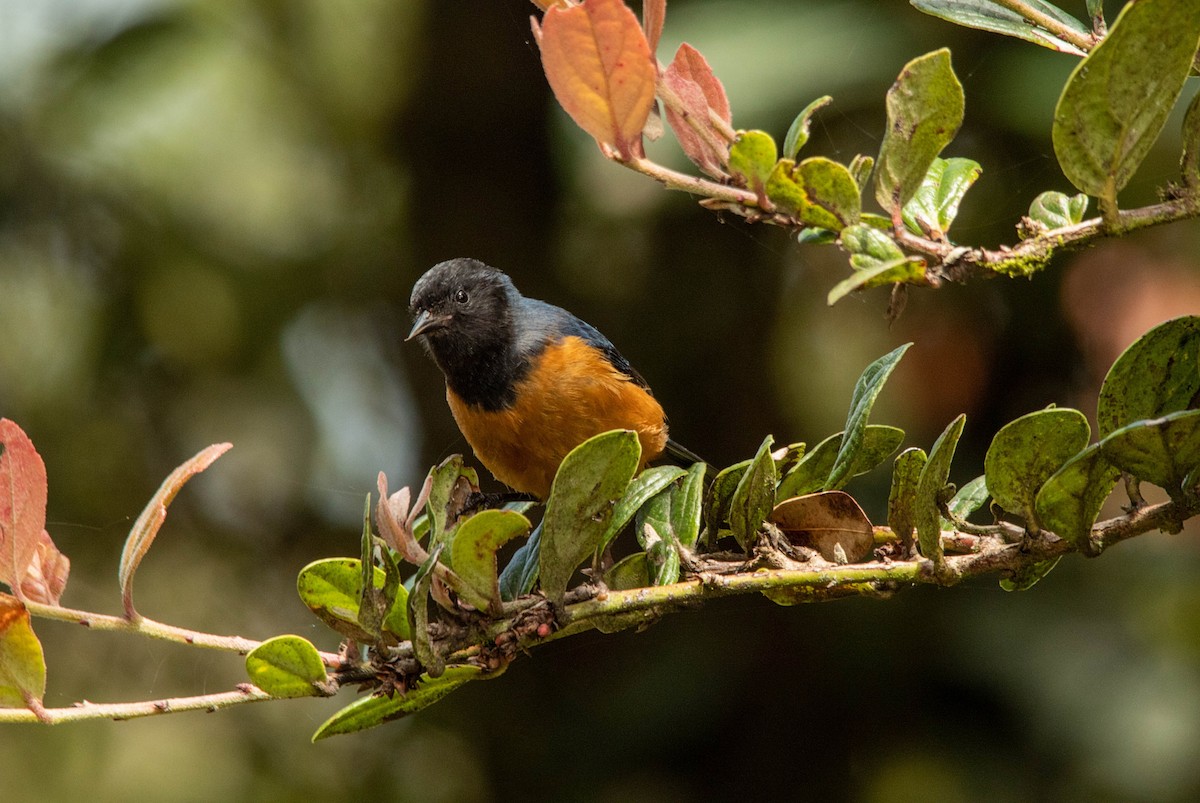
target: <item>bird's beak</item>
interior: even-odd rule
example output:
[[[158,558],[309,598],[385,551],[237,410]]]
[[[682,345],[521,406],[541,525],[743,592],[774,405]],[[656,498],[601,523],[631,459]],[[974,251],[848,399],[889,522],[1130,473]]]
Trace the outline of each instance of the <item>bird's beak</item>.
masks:
[[[445,325],[446,321],[445,316],[435,315],[426,309],[418,315],[409,333],[405,339],[406,342],[411,340],[431,329],[438,328]]]

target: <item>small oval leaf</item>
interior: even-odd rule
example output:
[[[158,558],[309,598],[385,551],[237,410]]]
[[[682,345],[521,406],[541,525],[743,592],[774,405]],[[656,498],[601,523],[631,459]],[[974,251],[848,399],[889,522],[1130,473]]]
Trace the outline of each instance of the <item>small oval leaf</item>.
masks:
[[[312,696],[328,696],[329,692],[324,686],[326,679],[325,667],[316,648],[304,638],[293,635],[282,635],[266,640],[246,656],[246,670],[252,682],[261,689],[274,697],[289,698]]]
[[[1090,438],[1090,428],[1084,415],[1079,411],[1067,408],[1056,408],[1037,411],[1023,416],[1002,427],[993,439],[986,454],[984,463],[987,487],[995,501],[1003,509],[1020,516],[1031,526],[1036,524],[1034,501],[1041,486],[1070,459],[1086,447]]]
[[[1126,349],[1108,372],[1098,397],[1097,424],[1100,436],[1104,437],[1118,429],[1139,420],[1154,418],[1191,407],[1200,391],[1200,316],[1184,316],[1166,322],[1149,331]]]

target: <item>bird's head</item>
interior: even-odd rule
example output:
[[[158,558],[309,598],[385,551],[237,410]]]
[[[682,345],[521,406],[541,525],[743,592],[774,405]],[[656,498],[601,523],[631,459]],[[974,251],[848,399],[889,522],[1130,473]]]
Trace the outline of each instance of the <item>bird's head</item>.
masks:
[[[414,323],[406,339],[418,338],[435,354],[447,351],[470,353],[485,350],[510,337],[513,301],[520,296],[508,276],[501,271],[471,258],[456,258],[438,264],[428,270],[414,286],[410,301],[410,310]]]

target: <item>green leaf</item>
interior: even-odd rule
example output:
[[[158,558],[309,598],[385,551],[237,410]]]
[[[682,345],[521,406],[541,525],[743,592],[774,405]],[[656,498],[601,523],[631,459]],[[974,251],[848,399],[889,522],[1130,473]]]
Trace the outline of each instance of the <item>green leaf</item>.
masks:
[[[387,603],[375,581],[377,569],[373,563],[374,544],[371,526],[371,495],[366,493],[363,515],[363,525],[360,544],[361,552],[359,590],[358,623],[362,629],[371,635],[372,642],[379,637],[383,620],[387,612]]]
[[[978,162],[969,159],[956,157],[944,160],[939,157],[933,160],[913,197],[905,204],[901,214],[908,229],[919,235],[928,234],[938,239],[947,231],[957,215],[959,205],[965,194],[980,176],[982,169]]]
[[[1093,444],[1070,460],[1044,483],[1036,496],[1035,509],[1039,523],[1086,553],[1090,553],[1089,542],[1090,530],[1119,476],[1119,472],[1102,455],[1098,444]]]
[[[1182,128],[1182,134],[1183,146],[1180,166],[1181,170],[1181,178],[1185,186],[1192,190],[1200,189],[1200,93],[1196,93],[1191,101],[1184,117]]]
[[[521,514],[504,510],[484,510],[472,516],[459,525],[450,544],[451,567],[471,590],[470,596],[464,595],[477,609],[499,613],[501,601],[497,570],[496,552],[513,538],[529,535],[531,523]]]
[[[639,511],[636,521],[636,537],[639,545],[646,549],[651,546],[652,541],[646,531],[647,524],[652,528],[655,534],[661,539],[673,542],[675,537],[673,527],[670,520],[670,516],[675,488],[667,487],[648,501]]]
[[[1116,467],[1140,480],[1147,481],[1166,490],[1174,498],[1183,488],[1184,481],[1200,464],[1200,410],[1188,410],[1168,414],[1160,418],[1134,422],[1108,435],[1099,444],[1104,458]]]
[[[605,575],[605,580],[610,589],[617,590],[623,590],[650,587],[650,578],[646,552],[638,552],[628,556],[614,564]]]
[[[1117,192],[1127,184],[1158,137],[1190,72],[1200,38],[1200,4],[1190,0],[1141,0],[1126,5],[1104,39],[1076,67],[1065,86],[1056,109],[1052,135],[1055,152],[1066,177],[1082,192],[1104,199],[1115,209]]]
[[[851,254],[851,265],[857,270],[865,270],[886,263],[894,263],[906,258],[904,253],[890,235],[864,223],[846,227],[840,234],[841,245]]]
[[[481,668],[471,665],[456,665],[447,667],[442,675],[436,678],[423,673],[417,686],[403,695],[363,697],[336,712],[317,729],[312,738],[314,742],[332,736],[352,733],[380,725],[416,712],[431,705],[472,680],[494,677],[495,675],[485,675]]]
[[[650,544],[646,552],[646,565],[649,572],[651,584],[657,586],[673,584],[679,580],[680,566],[679,556],[674,538],[659,538]]]
[[[759,529],[770,513],[774,505],[777,476],[775,463],[771,453],[773,438],[768,435],[764,440],[746,472],[742,476],[734,492],[730,503],[729,524],[735,539],[743,549],[748,549],[753,542]]]
[[[737,487],[752,461],[748,459],[730,466],[718,472],[708,491],[704,511],[704,521],[709,533],[708,538],[709,543],[715,542],[719,532],[728,522],[732,497]]]
[[[1016,570],[1010,578],[1004,578],[1000,580],[999,585],[1004,591],[1024,591],[1032,587],[1056,567],[1061,559],[1061,555],[1050,559],[1023,566]]]
[[[326,671],[319,653],[309,640],[293,635],[280,635],[263,642],[246,656],[246,670],[252,682],[265,692],[279,698],[294,698],[310,696],[329,696],[330,691],[326,686]]]
[[[430,522],[430,549],[447,538],[452,529],[452,516],[457,515],[470,490],[478,488],[478,477],[474,469],[465,466],[461,455],[452,455],[432,471],[433,479],[426,508]]]
[[[923,555],[939,566],[944,560],[941,542],[940,515],[938,499],[947,484],[954,453],[965,424],[965,415],[960,415],[952,421],[935,442],[918,481],[915,505],[915,521],[920,548]]]
[[[1137,420],[1154,418],[1191,407],[1200,389],[1200,316],[1185,316],[1165,322],[1145,334],[1126,349],[1108,372],[1099,394],[1097,414],[1097,425],[1101,438]]]
[[[1068,461],[1086,447],[1090,438],[1090,428],[1084,413],[1068,408],[1055,408],[1037,411],[1020,417],[1001,428],[990,444],[984,462],[987,487],[997,504],[1005,510],[1020,516],[1031,526],[1036,524],[1035,499],[1042,485]]]
[[[949,511],[960,519],[965,520],[981,508],[990,496],[990,492],[987,484],[986,475],[981,475],[960,488],[948,504]]]
[[[351,558],[329,558],[315,561],[304,567],[297,577],[297,591],[302,601],[323,622],[342,635],[364,642],[374,642],[376,635],[366,630],[359,621],[362,577],[362,564],[360,560]],[[377,584],[382,585],[384,581],[384,572],[377,568],[375,578]]]
[[[833,287],[827,295],[827,304],[831,306],[844,297],[859,290],[868,289],[891,284],[912,282],[924,277],[926,264],[923,258],[907,257],[902,259],[876,264],[863,269],[857,269],[849,276]],[[852,264],[856,257],[851,257]]]
[[[445,542],[437,544],[413,577],[413,587],[408,599],[408,620],[414,654],[432,677],[441,676],[445,669],[444,658],[434,649],[429,631],[429,612],[430,590],[435,577],[434,570],[445,547]]]
[[[1050,229],[1061,228],[1081,223],[1089,202],[1087,194],[1079,194],[1069,198],[1065,193],[1054,191],[1047,191],[1038,195],[1031,204],[1028,214],[1030,218],[1043,224]]]
[[[962,122],[964,110],[963,90],[951,66],[950,50],[943,48],[913,60],[907,64],[887,95],[887,127],[877,164],[876,177],[876,198],[885,211],[904,206],[918,189],[931,163],[954,137]]]
[[[647,501],[688,472],[677,466],[656,466],[643,471],[629,484],[628,489],[614,508],[612,517],[597,550],[603,551],[628,523]]]
[[[530,593],[538,577],[542,526],[540,522],[525,544],[516,551],[500,575],[499,580],[500,593],[502,601],[512,601],[525,594]]]
[[[730,173],[745,186],[761,198],[765,196],[766,182],[777,162],[777,147],[772,137],[764,131],[753,130],[739,132],[738,137],[730,147],[728,166]]]
[[[818,227],[807,227],[800,230],[796,235],[797,243],[804,244],[827,245],[837,241],[837,233],[829,230]]]
[[[846,166],[824,157],[811,157],[799,162],[796,172],[803,184],[809,205],[802,210],[801,221],[807,224],[837,230],[858,222],[861,212],[861,192],[852,174]]]
[[[921,473],[927,461],[927,455],[923,449],[912,447],[900,453],[894,461],[893,474],[888,502],[888,525],[908,551],[911,547],[916,518],[915,505],[918,485]]]
[[[692,547],[697,543],[702,521],[702,513],[706,467],[704,463],[696,463],[689,470],[672,499],[671,522],[677,538],[682,545]]]
[[[850,161],[849,170],[861,192],[865,192],[875,161],[874,157],[858,154]],[[890,221],[888,221],[888,228],[890,228]]]
[[[1104,0],[1086,0],[1087,11],[1090,17],[1095,18],[1100,17],[1103,13],[1103,4]]]
[[[377,539],[383,564],[384,580],[382,592],[384,599],[389,601],[388,610],[380,626],[383,632],[395,636],[397,641],[408,640],[411,636],[407,614],[407,602],[408,592],[403,583],[395,557],[382,539]],[[377,586],[380,579],[377,572],[374,577]]]
[[[775,163],[765,185],[767,196],[784,212],[791,215],[805,225],[836,231],[857,222],[861,212],[861,193],[852,175],[845,166],[823,157],[811,157],[796,165],[788,158]]]
[[[24,604],[15,597],[8,594],[0,593],[0,708],[19,708],[39,706],[45,694],[46,682],[46,667],[42,647],[32,628],[30,615]]]
[[[557,473],[546,505],[539,559],[539,570],[542,591],[553,604],[560,603],[573,573],[583,560],[594,553],[604,536],[612,517],[615,503],[624,495],[638,467],[641,451],[637,434],[628,430],[615,430],[592,437],[568,453]]]
[[[832,98],[828,96],[823,96],[808,104],[796,117],[790,127],[785,137],[782,156],[785,158],[794,160],[799,152],[808,141],[811,117],[816,111],[832,102]]]
[[[835,460],[825,484],[826,489],[840,488],[849,477],[858,460],[858,453],[862,447],[869,417],[874,404],[887,380],[912,343],[906,343],[874,361],[864,369],[857,382],[852,394],[851,402],[841,443]]]
[[[816,491],[837,489],[828,483],[834,464],[841,449],[843,433],[839,432],[825,439],[803,456],[793,469],[784,476],[777,489],[776,500],[781,501],[790,497],[808,494]],[[893,453],[903,440],[905,432],[897,428],[884,425],[868,425],[864,433],[862,443],[856,453],[856,458],[843,482],[872,470]]]
[[[999,5],[993,0],[910,0],[912,5],[919,10],[936,17],[965,26],[1019,38],[1064,53],[1083,55],[1083,51],[1052,33],[1027,21],[1019,13]],[[1090,30],[1081,22],[1055,6],[1043,0],[1025,0],[1029,5],[1083,35],[1090,35]]]

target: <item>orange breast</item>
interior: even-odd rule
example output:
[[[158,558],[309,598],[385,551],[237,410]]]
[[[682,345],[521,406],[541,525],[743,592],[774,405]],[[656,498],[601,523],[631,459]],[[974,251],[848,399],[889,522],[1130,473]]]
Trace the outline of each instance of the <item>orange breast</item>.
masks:
[[[570,450],[591,436],[613,429],[630,429],[636,431],[642,447],[642,465],[661,454],[667,441],[667,427],[662,407],[645,389],[634,383],[581,338],[571,336],[543,351],[535,367],[516,387],[516,403],[501,411],[486,411],[468,404],[448,388],[447,398],[455,420],[480,461],[501,481],[514,489],[546,499],[560,462]]]

